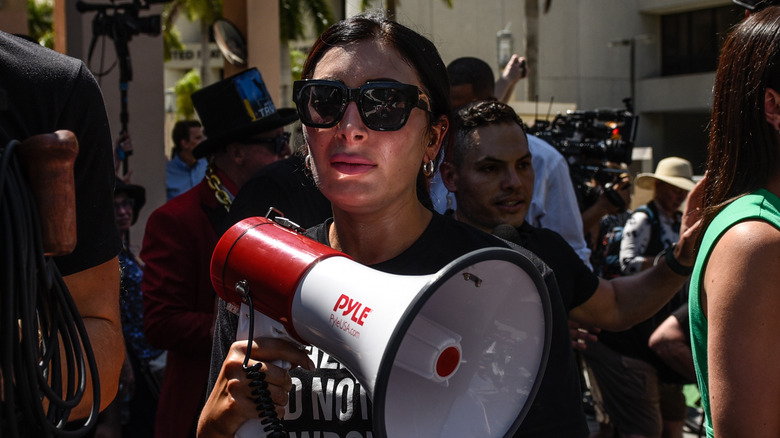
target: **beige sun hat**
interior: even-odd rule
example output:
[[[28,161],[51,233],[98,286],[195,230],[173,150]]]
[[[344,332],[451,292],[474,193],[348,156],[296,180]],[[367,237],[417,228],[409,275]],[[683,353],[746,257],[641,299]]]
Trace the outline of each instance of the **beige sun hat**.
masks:
[[[668,157],[659,161],[655,173],[640,173],[637,177],[635,182],[638,187],[653,190],[655,180],[659,180],[688,191],[692,190],[696,184],[693,180],[692,164],[689,161],[678,157]]]

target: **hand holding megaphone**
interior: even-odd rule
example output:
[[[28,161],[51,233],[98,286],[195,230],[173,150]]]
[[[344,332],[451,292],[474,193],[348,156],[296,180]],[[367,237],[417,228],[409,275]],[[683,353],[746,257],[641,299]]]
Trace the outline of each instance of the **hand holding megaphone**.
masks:
[[[267,377],[271,371],[281,370],[285,373],[293,368],[293,362],[283,352],[288,351],[292,354],[306,351],[300,343],[289,335],[281,324],[256,310],[246,303],[242,303],[239,310],[239,318],[236,339],[239,348],[246,345],[242,370],[251,381],[250,385],[252,389],[251,395],[256,405],[254,418],[243,423],[236,433],[234,438],[248,438],[265,437],[274,438],[277,434],[281,437],[286,437],[278,421],[284,414],[284,407],[287,403],[286,396],[290,389],[288,376],[284,376],[282,383],[278,385],[281,389],[281,395],[285,397],[278,402],[271,397],[271,392],[265,393],[262,386],[274,384]],[[261,345],[266,348],[270,345],[282,349],[278,353],[269,355],[278,358],[270,361],[258,362],[250,366],[249,362],[253,346],[259,347]],[[307,356],[306,369],[314,369],[314,365]],[[247,302],[252,303],[251,295],[246,295]],[[243,285],[236,285],[239,290]],[[264,362],[265,368],[261,369]]]
[[[250,343],[240,338],[230,346],[200,420],[201,432],[210,437],[209,432],[216,431],[216,435],[234,434],[238,438],[261,437],[276,437],[264,430],[270,424],[262,422],[271,415],[268,410],[275,410],[274,416],[283,416],[292,382],[288,370],[292,366],[299,366],[310,371],[315,368],[306,351],[299,348],[299,344],[280,338],[262,337],[257,334]],[[290,364],[280,368],[273,363]],[[262,401],[263,410],[257,410]],[[271,433],[277,426],[271,425]],[[284,434],[279,436],[288,437]]]

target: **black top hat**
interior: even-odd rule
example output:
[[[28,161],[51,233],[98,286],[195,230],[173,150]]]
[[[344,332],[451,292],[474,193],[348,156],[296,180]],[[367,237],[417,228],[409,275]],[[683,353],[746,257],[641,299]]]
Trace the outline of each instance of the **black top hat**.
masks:
[[[256,68],[252,68],[206,87],[193,93],[191,97],[195,108],[202,122],[206,139],[193,150],[193,156],[200,158],[210,154],[230,143],[289,124],[298,119],[297,111],[292,108],[282,108],[277,111],[260,74]]]
[[[134,200],[133,209],[133,217],[131,223],[132,226],[137,221],[140,210],[145,204],[145,188],[139,185],[127,184],[117,178],[115,185],[114,194],[125,193],[130,198]]]

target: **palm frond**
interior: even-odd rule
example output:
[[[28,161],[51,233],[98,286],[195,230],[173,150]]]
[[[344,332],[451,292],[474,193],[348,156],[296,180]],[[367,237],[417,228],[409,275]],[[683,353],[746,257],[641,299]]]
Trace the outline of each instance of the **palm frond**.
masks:
[[[294,40],[304,35],[304,26],[301,14],[300,1],[298,0],[279,0],[280,26],[280,39],[289,41],[290,40]]]
[[[325,0],[279,0],[280,20],[280,39],[288,41],[306,37],[306,21],[310,21],[316,34],[320,34],[330,26],[334,21],[333,15],[329,3]]]
[[[303,0],[306,5],[306,10],[310,13],[316,34],[320,34],[326,30],[330,25],[334,23],[334,18],[329,3],[325,0]]]

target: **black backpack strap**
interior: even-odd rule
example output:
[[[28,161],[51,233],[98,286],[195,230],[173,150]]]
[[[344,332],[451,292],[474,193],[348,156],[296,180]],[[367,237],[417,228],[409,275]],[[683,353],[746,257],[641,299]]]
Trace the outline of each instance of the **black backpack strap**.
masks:
[[[641,211],[650,216],[651,222],[651,237],[646,250],[643,256],[655,256],[665,249],[661,237],[662,231],[658,211],[653,201],[643,206],[637,208],[634,212]]]

